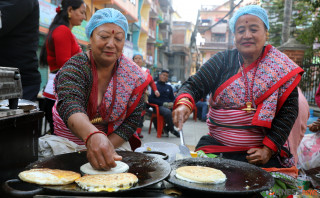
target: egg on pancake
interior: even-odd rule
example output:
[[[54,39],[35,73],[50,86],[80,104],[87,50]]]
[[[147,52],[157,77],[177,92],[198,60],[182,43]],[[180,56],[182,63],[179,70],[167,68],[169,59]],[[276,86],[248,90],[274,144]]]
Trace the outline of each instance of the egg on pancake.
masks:
[[[117,165],[115,166],[117,167],[111,168],[112,169],[106,171],[102,170],[97,170],[92,167],[90,163],[87,163],[83,165],[80,167],[80,171],[85,174],[93,175],[96,174],[110,174],[123,173],[128,171],[129,167],[126,163],[119,161],[115,161]]]
[[[121,190],[125,190],[130,188],[133,186],[135,186],[138,181],[138,180],[137,176],[131,173],[119,173],[117,174],[102,174],[90,175],[86,175],[80,178],[75,181],[79,187],[85,190],[92,192],[98,192],[102,191],[113,192]]]
[[[38,184],[43,185],[64,185],[72,183],[77,179],[81,177],[82,176],[78,173],[71,171],[62,170],[56,169],[40,168],[38,169],[32,169],[19,173],[18,177],[22,180],[26,182]]]
[[[225,182],[227,178],[225,174],[220,170],[208,167],[200,166],[184,166],[177,169],[176,170],[176,174],[175,176],[179,179],[195,183],[199,183],[216,184]]]

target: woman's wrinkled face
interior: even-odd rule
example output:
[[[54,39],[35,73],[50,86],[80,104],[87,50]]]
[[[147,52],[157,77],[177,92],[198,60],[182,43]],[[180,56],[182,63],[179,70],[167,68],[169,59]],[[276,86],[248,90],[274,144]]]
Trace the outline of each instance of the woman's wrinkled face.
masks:
[[[77,26],[81,25],[82,21],[86,19],[86,9],[85,4],[83,4],[77,9],[72,9],[71,5],[68,9],[68,15],[70,16],[69,23],[73,26]]]
[[[238,50],[244,57],[249,57],[257,55],[259,56],[267,38],[267,31],[265,26],[262,20],[256,16],[252,15],[244,15],[240,17],[239,17],[236,23],[235,28],[235,43]]]
[[[105,23],[95,29],[94,30],[90,38],[90,41],[92,53],[94,58],[97,63],[103,65],[101,66],[106,66],[113,65],[121,55],[125,42],[125,33],[123,29],[117,25],[112,23]]]
[[[135,55],[137,56],[134,56],[133,60],[137,65],[141,67],[143,64],[143,60],[141,56],[139,55]]]

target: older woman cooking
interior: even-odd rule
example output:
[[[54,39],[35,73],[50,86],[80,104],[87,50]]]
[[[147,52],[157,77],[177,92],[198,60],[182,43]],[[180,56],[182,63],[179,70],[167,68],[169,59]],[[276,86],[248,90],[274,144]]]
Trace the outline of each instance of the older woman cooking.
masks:
[[[268,35],[269,26],[268,17],[264,9],[256,5],[251,5],[239,9],[229,22],[229,26],[235,37],[236,49],[219,52],[208,60],[195,75],[190,77],[183,85],[179,91],[175,103],[173,114],[173,119],[176,126],[181,129],[183,124],[189,116],[196,102],[211,92],[210,105],[207,123],[209,127],[209,134],[201,138],[196,147],[197,150],[202,150],[206,153],[223,153],[223,157],[247,162],[265,167],[291,167],[293,163],[290,152],[285,146],[288,136],[298,114],[298,93],[296,87],[300,80],[303,70],[285,55],[270,45],[265,45]]]
[[[55,134],[66,138],[80,145],[86,144],[87,150],[87,157],[92,166],[97,169],[103,169],[107,170],[116,166],[115,161],[123,159],[115,152],[115,148],[121,148],[127,150],[140,146],[141,142],[135,132],[139,122],[144,103],[142,95],[150,80],[144,72],[135,64],[129,59],[125,57],[122,53],[128,29],[128,24],[127,20],[123,14],[117,10],[110,8],[106,8],[97,11],[91,18],[87,25],[86,30],[87,37],[90,38],[90,50],[84,53],[80,53],[72,57],[60,70],[55,79],[55,90],[57,98],[53,111]]]

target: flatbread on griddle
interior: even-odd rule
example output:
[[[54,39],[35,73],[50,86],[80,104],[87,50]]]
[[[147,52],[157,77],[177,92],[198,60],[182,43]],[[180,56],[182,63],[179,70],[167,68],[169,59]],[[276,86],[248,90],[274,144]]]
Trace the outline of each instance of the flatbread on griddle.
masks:
[[[71,171],[62,170],[56,169],[40,168],[38,169],[32,169],[19,173],[18,177],[22,180],[26,182],[38,184],[43,185],[64,185],[72,183],[77,179],[81,177],[82,176],[78,173]]]
[[[177,169],[176,170],[176,177],[179,179],[195,183],[203,183],[216,184],[225,182],[227,178],[225,174],[220,170],[208,167],[200,166],[184,166]]]
[[[86,175],[80,178],[75,181],[79,187],[85,190],[93,192],[98,192],[103,191],[114,192],[116,191],[128,189],[135,185],[138,181],[138,180],[137,176],[131,173],[119,173],[117,174],[104,174],[90,175]]]
[[[115,161],[117,165],[116,167],[112,168],[111,169],[107,171],[101,170],[97,170],[92,167],[90,163],[87,163],[83,165],[80,167],[80,171],[85,174],[93,175],[96,174],[110,174],[123,173],[128,171],[129,167],[126,163],[119,161]]]

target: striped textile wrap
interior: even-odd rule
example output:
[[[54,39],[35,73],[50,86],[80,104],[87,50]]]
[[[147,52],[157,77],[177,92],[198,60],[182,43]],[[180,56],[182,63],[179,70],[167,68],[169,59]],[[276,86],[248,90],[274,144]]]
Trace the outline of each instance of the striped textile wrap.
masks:
[[[207,121],[209,128],[209,135],[216,139],[219,142],[226,146],[235,147],[246,147],[248,151],[251,147],[261,147],[263,146],[262,142],[265,135],[262,127],[251,126],[251,122],[254,114],[253,112],[249,113],[241,110],[234,110],[218,109],[210,108],[208,115],[209,119]]]
[[[113,98],[113,76],[104,95],[102,104],[104,104],[94,108],[98,110],[96,114],[90,113],[87,108],[89,106],[94,106],[90,100],[89,101],[90,95],[95,83],[97,83],[97,74],[94,72],[95,68],[92,68],[88,58],[84,53],[80,53],[69,60],[59,72],[55,80],[57,101],[53,108],[54,130],[55,134],[66,138],[80,145],[84,145],[84,142],[75,136],[67,127],[67,121],[70,116],[75,113],[80,112],[87,114],[90,120],[94,120],[96,117],[101,116],[103,120],[102,124],[94,124],[98,129],[105,132],[109,135],[119,128],[119,127],[133,112],[137,106],[141,106],[141,97],[150,81],[146,73],[141,70],[137,65],[123,55],[118,60],[118,66],[115,75],[117,75],[117,86],[115,98],[112,111],[107,122],[106,118],[107,118],[110,111],[111,102],[111,98]],[[118,134],[126,140],[133,139],[131,137],[135,130],[134,128],[131,135],[125,134],[124,135]],[[61,103],[58,108],[57,104],[62,101]],[[142,115],[140,111],[138,115]]]

